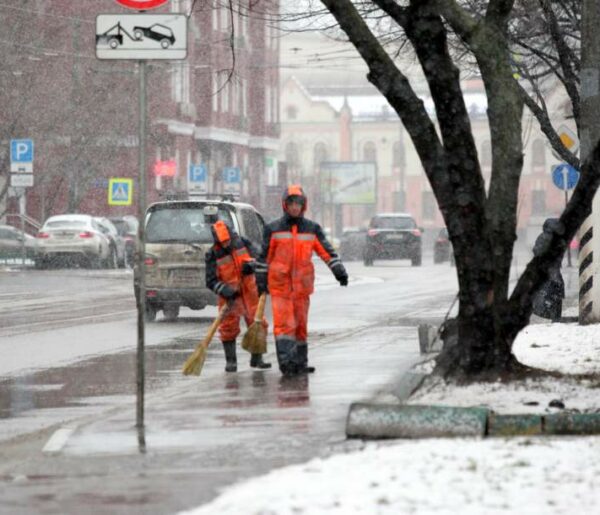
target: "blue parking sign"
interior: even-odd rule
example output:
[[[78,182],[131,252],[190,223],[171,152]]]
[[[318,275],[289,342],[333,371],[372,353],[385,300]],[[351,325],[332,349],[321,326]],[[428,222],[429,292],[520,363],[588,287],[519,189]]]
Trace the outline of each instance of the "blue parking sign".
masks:
[[[207,178],[207,172],[206,168],[204,164],[191,164],[189,167],[189,181],[194,182],[206,182]]]
[[[191,193],[208,193],[208,176],[207,169],[205,164],[190,164],[188,170],[188,191]]]
[[[10,142],[10,150],[11,172],[24,173],[32,173],[33,169],[34,149],[33,140],[29,139],[12,139]]]
[[[241,183],[241,170],[237,167],[225,167],[222,172],[223,182],[228,184]]]
[[[29,139],[12,139],[11,142],[11,162],[20,163],[29,163],[33,162],[34,150],[33,140]]]
[[[225,167],[222,171],[223,189],[224,193],[231,193],[236,194],[240,192],[241,180],[241,172],[240,168],[236,167]]]

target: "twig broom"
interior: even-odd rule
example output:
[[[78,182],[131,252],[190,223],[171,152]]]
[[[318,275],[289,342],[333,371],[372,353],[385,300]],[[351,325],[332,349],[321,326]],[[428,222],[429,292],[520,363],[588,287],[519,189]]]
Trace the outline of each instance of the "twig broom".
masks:
[[[221,322],[229,308],[228,303],[222,307],[213,323],[210,327],[208,332],[204,338],[183,365],[182,371],[184,375],[194,375],[199,376],[200,374],[206,358],[206,352],[209,345]]]
[[[243,338],[241,346],[245,350],[253,354],[264,354],[267,350],[267,331],[263,324],[263,320],[266,302],[266,293],[261,294],[255,314],[254,322],[248,328]]]

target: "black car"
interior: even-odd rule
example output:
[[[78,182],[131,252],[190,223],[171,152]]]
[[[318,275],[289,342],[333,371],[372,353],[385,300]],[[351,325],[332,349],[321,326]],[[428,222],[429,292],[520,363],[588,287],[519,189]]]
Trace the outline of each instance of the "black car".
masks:
[[[440,231],[434,243],[434,263],[436,264],[451,260],[452,249],[447,230],[448,229],[444,228],[440,230]]]
[[[420,266],[422,261],[422,230],[418,228],[414,219],[410,214],[402,213],[385,213],[376,215],[371,219],[367,233],[363,260],[365,266],[372,266],[375,259],[410,259],[413,266]]]
[[[343,231],[340,241],[339,253],[341,258],[346,261],[355,260],[359,260],[363,258],[366,240],[367,228],[348,228]]]
[[[156,23],[148,27],[135,26],[133,32],[135,40],[142,40],[144,37],[159,42],[162,48],[166,49],[167,48],[175,43],[175,38],[172,30],[168,27],[158,23]]]
[[[125,265],[130,268],[132,268],[134,263],[138,226],[137,218],[133,216],[125,216],[121,217],[110,217],[109,219],[116,228],[119,235],[124,239],[125,245]]]

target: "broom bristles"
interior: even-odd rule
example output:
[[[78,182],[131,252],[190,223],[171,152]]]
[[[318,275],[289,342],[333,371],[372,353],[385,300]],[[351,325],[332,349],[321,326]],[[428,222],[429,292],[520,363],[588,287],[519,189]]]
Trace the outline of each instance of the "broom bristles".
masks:
[[[204,346],[200,346],[195,350],[189,358],[185,362],[182,370],[184,375],[200,375],[204,362],[206,358],[206,349]]]
[[[267,349],[266,339],[267,335],[265,328],[261,321],[253,323],[248,329],[242,341],[242,348],[253,354],[262,354],[266,353]]]

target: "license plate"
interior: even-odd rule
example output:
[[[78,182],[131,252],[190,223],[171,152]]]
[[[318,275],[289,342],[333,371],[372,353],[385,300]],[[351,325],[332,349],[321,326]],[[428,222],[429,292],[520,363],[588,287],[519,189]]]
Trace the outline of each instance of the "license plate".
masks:
[[[400,235],[392,234],[393,235],[388,235],[387,238],[389,240],[400,240],[404,239],[404,235]]]
[[[200,279],[200,270],[191,269],[189,270],[172,270],[169,275],[171,284],[173,286],[189,286],[191,287],[196,286]]]

